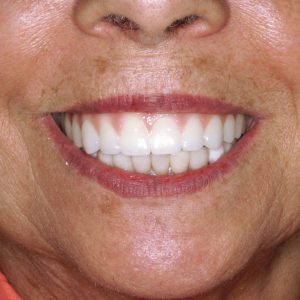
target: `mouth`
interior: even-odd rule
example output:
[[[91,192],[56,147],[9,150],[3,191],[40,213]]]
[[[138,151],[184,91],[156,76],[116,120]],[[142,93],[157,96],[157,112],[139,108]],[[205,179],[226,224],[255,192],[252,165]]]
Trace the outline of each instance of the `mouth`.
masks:
[[[181,95],[147,97],[143,96],[118,97],[95,102],[91,105],[85,105],[63,112],[48,115],[45,119],[50,136],[58,147],[65,161],[67,166],[73,167],[82,175],[87,176],[104,187],[124,197],[165,197],[193,193],[202,189],[230,171],[237,162],[257,130],[260,118],[251,113],[220,101],[206,98]]]

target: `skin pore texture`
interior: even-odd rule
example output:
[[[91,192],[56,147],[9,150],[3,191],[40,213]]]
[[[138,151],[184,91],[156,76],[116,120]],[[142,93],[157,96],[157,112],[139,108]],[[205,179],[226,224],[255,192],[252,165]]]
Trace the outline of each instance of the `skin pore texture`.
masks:
[[[23,299],[37,300],[42,299],[191,299],[285,299],[296,300],[300,298],[300,74],[300,2],[296,0],[80,0],[0,0],[0,121],[0,269]],[[44,127],[43,118],[48,113],[65,112],[76,106],[113,96],[167,94],[185,94],[211,97],[261,115],[260,126],[251,142],[231,170],[202,189],[190,194],[147,198],[125,198],[82,175],[65,161]],[[175,22],[195,15],[186,22]]]

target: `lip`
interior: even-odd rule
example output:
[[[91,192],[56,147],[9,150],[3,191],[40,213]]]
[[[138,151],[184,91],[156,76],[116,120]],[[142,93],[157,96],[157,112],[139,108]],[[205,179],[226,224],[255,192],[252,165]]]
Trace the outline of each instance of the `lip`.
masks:
[[[110,97],[87,103],[77,105],[63,112],[74,113],[106,113],[129,112],[164,113],[192,113],[196,112],[200,114],[227,114],[231,113],[235,114],[240,113],[249,115],[259,119],[263,118],[260,113],[247,110],[242,107],[233,105],[225,102],[224,100],[202,96],[185,95],[177,94],[156,94],[152,95],[123,95]]]
[[[201,169],[177,175],[167,176],[155,176],[139,174],[125,171],[108,166],[88,155],[84,153],[71,142],[63,133],[59,128],[50,114],[44,115],[42,119],[42,126],[50,138],[57,147],[66,165],[78,171],[80,175],[87,177],[122,197],[131,198],[162,197],[167,197],[191,194],[200,191],[215,181],[231,171],[238,163],[241,159],[243,155],[250,146],[261,125],[262,116],[216,99],[211,99],[207,97],[198,97],[186,95],[153,95],[149,96],[137,95],[125,96],[127,95],[98,100],[89,104],[84,104],[78,105],[66,111],[72,113],[97,113],[120,112],[143,112],[174,113],[191,112],[203,114],[229,114],[242,113],[251,116],[253,121],[251,127],[233,148],[218,161]]]

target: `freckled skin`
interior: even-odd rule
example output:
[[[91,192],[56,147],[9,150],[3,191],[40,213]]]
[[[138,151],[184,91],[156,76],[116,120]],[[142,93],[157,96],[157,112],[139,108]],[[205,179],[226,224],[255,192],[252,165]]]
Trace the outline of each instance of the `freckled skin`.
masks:
[[[300,5],[298,0],[238,0],[218,1],[162,0],[158,1],[132,0],[116,1],[0,0],[0,33],[1,37],[0,58],[0,114],[1,118],[0,143],[0,269],[24,299],[130,299],[137,298],[242,299],[299,299],[300,241],[300,87]],[[74,106],[114,95],[172,93],[179,93],[215,97],[264,115],[264,121],[251,146],[231,172],[203,190],[191,195],[160,199],[123,199],[79,174],[64,162],[56,147],[37,124],[43,113],[64,111]],[[132,31],[127,31],[115,25],[97,21],[111,12],[125,15],[140,27]],[[176,20],[200,12],[203,21],[175,28],[170,32],[165,30]]]

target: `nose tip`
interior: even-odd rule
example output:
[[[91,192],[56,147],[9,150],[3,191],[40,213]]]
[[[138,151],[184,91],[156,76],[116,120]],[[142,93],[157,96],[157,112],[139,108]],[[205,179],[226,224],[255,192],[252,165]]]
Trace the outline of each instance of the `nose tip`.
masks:
[[[198,36],[204,36],[215,33],[223,27],[227,20],[227,10],[224,0],[121,0],[79,0],[78,4],[75,10],[75,20],[80,29],[89,34],[96,35],[101,35],[103,29],[108,22],[114,27],[118,27],[124,29],[129,29],[132,31],[138,31],[148,38],[157,38],[180,27],[188,31],[192,26],[194,34],[196,32]]]

